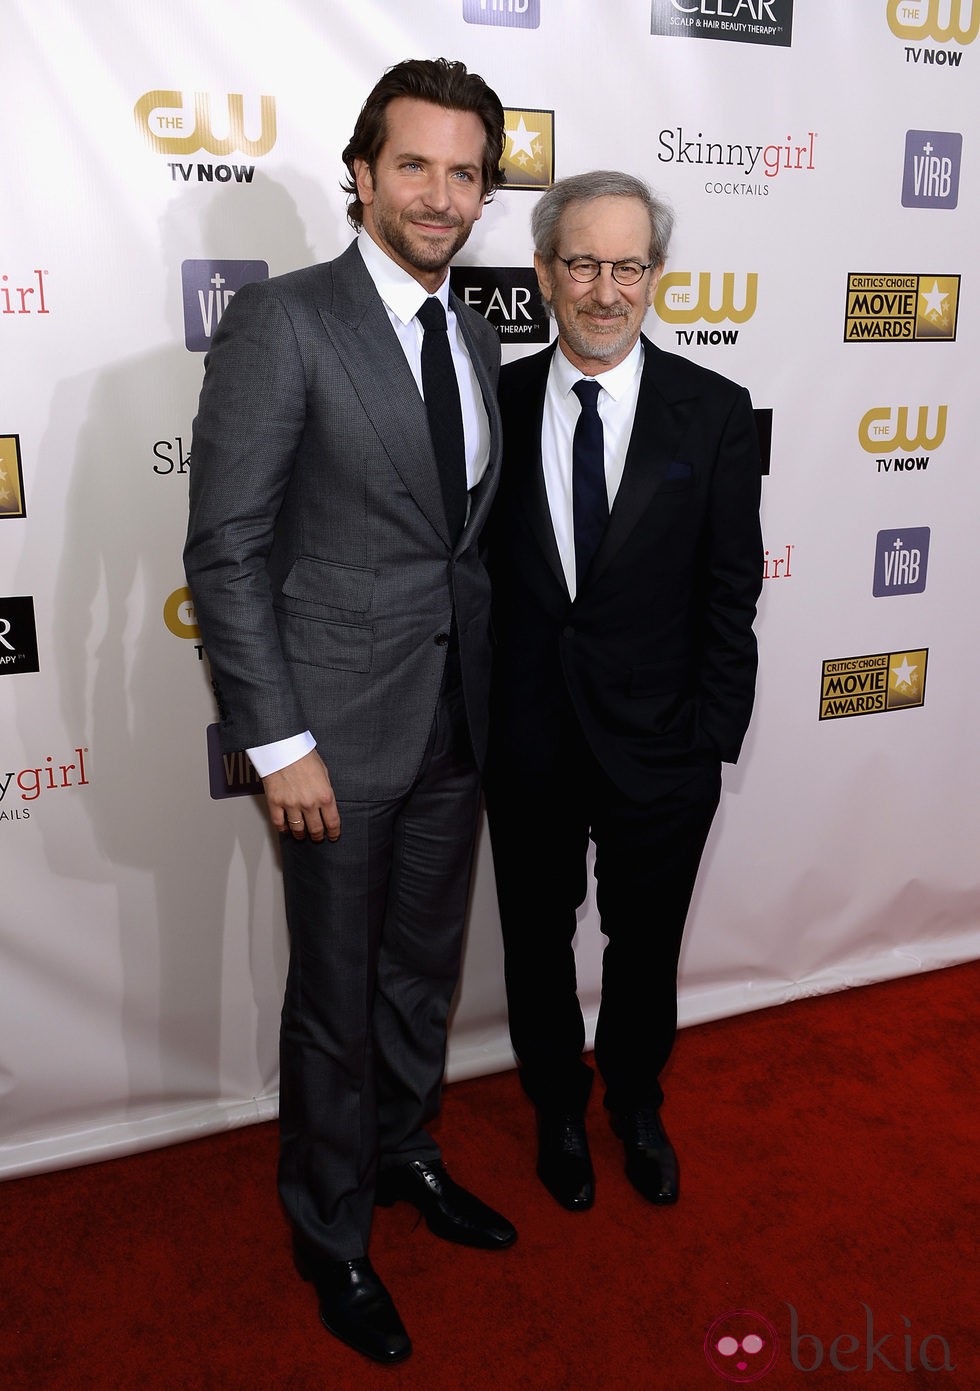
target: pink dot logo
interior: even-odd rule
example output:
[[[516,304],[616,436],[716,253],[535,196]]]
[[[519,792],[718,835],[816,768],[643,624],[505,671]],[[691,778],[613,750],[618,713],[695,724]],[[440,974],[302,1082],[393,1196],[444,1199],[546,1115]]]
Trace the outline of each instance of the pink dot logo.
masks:
[[[719,1317],[712,1323],[705,1337],[704,1350],[709,1366],[720,1376],[734,1383],[749,1383],[760,1379],[772,1369],[778,1356],[779,1345],[775,1328],[769,1320],[757,1312],[749,1310],[735,1310]]]

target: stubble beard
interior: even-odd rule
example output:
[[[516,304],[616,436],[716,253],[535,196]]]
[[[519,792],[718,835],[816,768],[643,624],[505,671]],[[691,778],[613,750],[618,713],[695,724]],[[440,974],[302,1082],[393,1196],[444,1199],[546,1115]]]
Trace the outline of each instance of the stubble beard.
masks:
[[[472,229],[460,220],[454,222],[449,230],[455,232],[448,246],[445,242],[431,243],[412,230],[406,214],[393,215],[383,210],[375,210],[375,227],[385,243],[413,268],[425,272],[433,272],[446,268],[457,253],[467,241]]]
[[[577,315],[573,314],[561,326],[561,335],[568,346],[582,359],[600,362],[605,362],[626,356],[633,345],[636,335],[634,328],[630,323],[628,314],[611,313],[606,320],[610,325],[619,320],[622,324],[621,331],[614,333],[600,333],[587,324],[579,322]]]

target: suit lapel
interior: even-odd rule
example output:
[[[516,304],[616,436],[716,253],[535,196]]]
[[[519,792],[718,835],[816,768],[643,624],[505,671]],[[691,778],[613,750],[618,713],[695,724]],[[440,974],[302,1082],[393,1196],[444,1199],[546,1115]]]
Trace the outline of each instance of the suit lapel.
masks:
[[[424,402],[376,288],[354,242],[331,266],[332,284],[317,306],[319,316],[355,391],[393,466],[428,521],[448,545],[450,541],[437,469]]]
[[[479,385],[490,426],[490,452],[484,475],[470,494],[470,507],[466,525],[457,545],[457,550],[465,548],[482,529],[493,499],[499,477],[502,449],[499,409],[487,365],[469,329],[467,319],[468,309],[454,294],[450,293],[450,300]]]
[[[569,594],[553,525],[544,477],[541,447],[541,433],[548,376],[557,344],[557,339],[549,348],[529,359],[529,369],[519,385],[509,395],[504,432],[510,434],[509,452],[515,460],[519,449],[520,461],[515,490],[516,508],[528,528],[567,601]],[[516,473],[517,466],[512,463],[511,468]]]

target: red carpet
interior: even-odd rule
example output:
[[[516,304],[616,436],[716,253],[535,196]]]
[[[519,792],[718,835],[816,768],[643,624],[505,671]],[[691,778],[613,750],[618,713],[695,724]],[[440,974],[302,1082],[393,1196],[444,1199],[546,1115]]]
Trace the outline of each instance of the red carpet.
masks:
[[[453,1248],[434,1238],[405,1205],[378,1212],[371,1258],[392,1292],[416,1347],[411,1360],[393,1369],[376,1368],[319,1329],[313,1292],[292,1273],[287,1232],[274,1196],[276,1129],[267,1124],[127,1159],[6,1183],[0,1191],[2,1209],[0,1391],[315,1391],[352,1387],[398,1391],[694,1391],[750,1383],[769,1391],[811,1387],[978,1388],[976,1007],[980,969],[975,963],[683,1030],[667,1082],[666,1124],[682,1159],[682,1197],[676,1209],[654,1209],[633,1193],[622,1172],[621,1152],[595,1100],[590,1117],[598,1203],[590,1214],[565,1214],[541,1189],[533,1175],[533,1118],[511,1073],[449,1087],[437,1133],[453,1175],[506,1212],[521,1231],[517,1247],[494,1255]],[[726,1351],[755,1330],[766,1340],[760,1351]],[[703,1343],[716,1319],[714,1344],[731,1334],[709,1366]]]

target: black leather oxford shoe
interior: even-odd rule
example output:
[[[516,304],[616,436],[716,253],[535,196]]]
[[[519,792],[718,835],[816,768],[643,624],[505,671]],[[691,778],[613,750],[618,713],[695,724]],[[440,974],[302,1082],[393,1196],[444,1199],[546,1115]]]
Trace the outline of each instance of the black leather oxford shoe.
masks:
[[[489,1250],[504,1249],[516,1241],[517,1231],[506,1219],[454,1182],[441,1163],[427,1164],[421,1161],[413,1161],[378,1173],[376,1204],[388,1206],[401,1199],[416,1206],[432,1232],[443,1239],[460,1244]]]
[[[592,1207],[594,1202],[594,1173],[588,1146],[584,1117],[574,1113],[548,1113],[539,1110],[537,1115],[538,1127],[538,1150],[537,1175],[549,1192],[561,1206],[571,1211],[583,1211]]]
[[[679,1168],[676,1153],[664,1130],[657,1109],[651,1107],[611,1116],[613,1130],[623,1140],[626,1159],[626,1174],[636,1190],[650,1202],[660,1205],[677,1203],[679,1195]]]
[[[413,1347],[388,1292],[373,1268],[369,1259],[365,1257],[349,1261],[323,1262],[307,1274],[318,1294],[320,1319],[326,1328],[343,1342],[365,1356],[383,1364],[397,1363],[407,1357]]]

